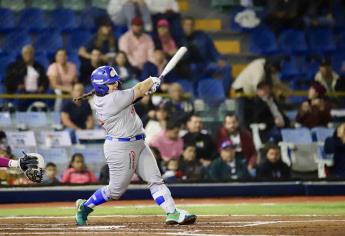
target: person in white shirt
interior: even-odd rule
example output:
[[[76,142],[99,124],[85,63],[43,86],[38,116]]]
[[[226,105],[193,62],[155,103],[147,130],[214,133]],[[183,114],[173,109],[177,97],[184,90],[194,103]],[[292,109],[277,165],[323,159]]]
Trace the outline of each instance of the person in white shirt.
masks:
[[[333,70],[329,61],[327,60],[322,60],[320,64],[320,66],[319,70],[316,74],[314,79],[321,84],[326,88],[327,92],[334,92],[335,90],[336,85],[339,78],[339,75],[334,71]]]

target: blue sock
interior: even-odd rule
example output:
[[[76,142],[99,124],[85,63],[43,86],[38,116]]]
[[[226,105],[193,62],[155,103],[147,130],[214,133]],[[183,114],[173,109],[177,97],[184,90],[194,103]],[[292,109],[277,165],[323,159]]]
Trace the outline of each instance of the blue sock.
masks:
[[[103,187],[99,189],[83,204],[83,205],[87,207],[92,208],[96,206],[104,203],[108,201],[109,199],[106,195],[106,191],[105,187]]]

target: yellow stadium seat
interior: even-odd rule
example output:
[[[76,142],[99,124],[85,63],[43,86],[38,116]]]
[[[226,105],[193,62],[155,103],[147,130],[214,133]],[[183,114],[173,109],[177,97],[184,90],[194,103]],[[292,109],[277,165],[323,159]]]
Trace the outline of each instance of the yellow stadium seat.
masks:
[[[179,6],[180,12],[187,12],[189,9],[189,4],[188,0],[178,0],[178,4]]]
[[[240,41],[236,40],[217,40],[214,42],[217,49],[221,54],[239,54],[241,50],[240,47]]]
[[[240,73],[247,65],[248,64],[233,64],[232,67],[232,77],[235,79]]]
[[[212,31],[218,31],[222,29],[222,27],[221,20],[219,19],[214,18],[212,19],[196,19],[195,22],[195,27],[197,30]]]

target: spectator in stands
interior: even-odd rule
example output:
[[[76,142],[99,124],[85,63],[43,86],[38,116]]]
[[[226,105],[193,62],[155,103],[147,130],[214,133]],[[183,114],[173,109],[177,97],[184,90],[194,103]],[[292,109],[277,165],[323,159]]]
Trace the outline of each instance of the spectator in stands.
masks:
[[[281,154],[279,146],[273,143],[269,143],[265,145],[264,154],[265,158],[264,158],[262,163],[260,163],[257,169],[257,177],[262,179],[271,180],[277,180],[286,179],[290,178],[290,169],[287,164],[284,163],[281,159]]]
[[[143,32],[143,23],[142,19],[138,17],[134,17],[131,23],[131,28],[124,34],[120,37],[119,42],[119,49],[125,52],[131,65],[140,70],[143,68],[144,63],[149,60],[153,60],[154,49],[154,45],[153,41],[149,35]]]
[[[57,176],[57,168],[55,164],[51,162],[48,162],[46,165],[44,178],[42,182],[42,184],[49,185],[56,185],[60,183],[56,176]]]
[[[64,93],[71,93],[72,91],[73,84],[77,82],[77,68],[75,64],[67,60],[67,53],[65,49],[59,49],[56,51],[55,58],[55,62],[51,64],[48,68],[47,75],[49,79],[50,85],[51,88],[55,90],[55,93],[59,94]]]
[[[172,159],[168,161],[167,160],[166,169],[163,175],[162,176],[165,182],[168,183],[172,183],[176,182],[181,179],[182,175],[182,173],[179,169],[179,164],[178,160],[174,159]]]
[[[150,146],[150,148],[156,160],[160,173],[162,174],[164,173],[163,168],[163,164],[160,152],[157,148]]]
[[[167,111],[164,108],[163,104],[160,104],[160,105],[156,107],[155,113],[155,117],[153,119],[151,116],[148,122],[145,127],[146,140],[148,143],[157,135],[165,129],[167,121],[168,115]]]
[[[326,88],[327,92],[334,92],[335,90],[335,88],[339,79],[339,76],[332,68],[329,60],[325,59],[321,61],[319,70],[316,74],[315,77],[315,81],[319,82],[320,83]]]
[[[137,114],[138,114],[142,121],[144,126],[144,128],[150,119],[154,119],[156,115],[155,108],[155,107],[152,102],[152,97],[150,96],[144,96],[142,99],[134,104],[135,109]]]
[[[177,49],[177,45],[176,41],[172,36],[170,32],[169,23],[166,19],[160,19],[157,23],[157,34],[154,38],[154,42],[156,50],[157,49],[161,49],[167,56],[171,57],[176,53]]]
[[[143,81],[150,76],[159,76],[167,63],[166,57],[162,50],[160,49],[155,49],[154,54],[153,60],[149,61],[148,61],[144,64],[143,69],[141,75],[141,79],[139,80]],[[159,88],[163,91],[167,91],[168,87],[168,83],[170,83],[176,80],[176,75],[175,77],[174,72],[171,72],[164,78],[163,82]]]
[[[289,121],[287,117],[284,113],[282,107],[278,104],[276,100],[272,94],[272,89],[270,84],[264,81],[258,84],[257,89],[257,94],[253,102],[252,111],[252,123],[262,123],[266,126],[265,130],[260,133],[261,140],[265,143],[270,139],[273,141],[281,141],[281,136],[280,129],[284,128],[289,126]]]
[[[86,60],[90,60],[91,58],[91,53],[92,49],[97,48],[101,51],[102,55],[102,60],[104,63],[109,62],[114,58],[115,54],[117,51],[117,41],[115,37],[113,36],[112,31],[112,26],[111,22],[108,17],[100,17],[96,22],[98,26],[97,32],[95,36],[85,45],[80,48],[78,53],[81,58]]]
[[[325,150],[326,155],[331,155],[333,158],[333,165],[330,167],[329,172],[330,170],[329,176],[331,177],[340,178],[344,178],[345,176],[345,157],[344,159],[345,153],[345,123],[341,123],[337,128],[332,137],[328,137],[325,141],[324,152]]]
[[[76,102],[71,101],[73,100],[68,100],[64,105],[61,111],[61,121],[64,126],[65,127],[72,130],[76,130],[93,129],[94,127],[94,120],[91,108],[88,101],[84,100]],[[72,95],[73,97],[77,97],[81,96],[84,92],[84,85],[78,83],[73,86]]]
[[[162,159],[162,160],[166,162],[173,159],[179,159],[180,155],[182,154],[183,148],[183,140],[179,137],[180,125],[177,121],[172,119],[167,121],[166,129],[161,132],[152,139],[150,143],[150,146],[156,147],[160,152]]]
[[[199,157],[197,157],[197,148],[195,145],[189,144],[185,144],[184,147],[182,155],[180,158],[179,167],[179,169],[182,173],[182,178],[183,180],[192,181],[199,181],[201,180],[205,177],[206,173],[205,169],[202,164],[198,161]]]
[[[90,77],[91,73],[97,68],[103,64],[102,59],[102,54],[100,50],[96,48],[93,48],[90,54],[90,59],[88,60],[83,60],[81,64],[80,71],[79,82],[83,84],[87,91],[89,91],[91,90],[91,86]]]
[[[217,137],[217,147],[220,148],[222,143],[230,139],[235,147],[236,156],[239,158],[245,159],[247,165],[250,172],[256,167],[257,155],[255,147],[251,133],[245,127],[240,127],[240,123],[237,116],[233,113],[229,113],[225,115],[223,126],[218,130]]]
[[[188,100],[184,99],[183,95],[183,90],[181,85],[177,83],[171,83],[173,84],[169,85],[168,90],[169,99],[164,102],[164,108],[168,113],[168,117],[172,117],[182,123],[186,122],[190,114],[192,114],[194,109],[192,103]]]
[[[109,168],[108,164],[106,164],[101,168],[100,173],[99,181],[102,185],[106,185],[109,184]]]
[[[329,102],[325,99],[326,89],[323,85],[317,82],[313,82],[308,92],[308,97],[307,101],[303,102],[300,108],[299,108],[296,120],[299,123],[303,126],[310,128],[321,126],[327,127],[328,124],[331,120],[331,106]]]
[[[209,178],[215,181],[233,180],[237,179],[241,180],[242,179],[248,179],[250,176],[247,169],[246,163],[239,159],[235,157],[235,147],[231,141],[227,140],[227,141],[223,142],[220,149],[220,157],[214,160],[209,167],[208,172]]]
[[[115,57],[114,66],[117,72],[120,77],[122,82],[121,86],[125,89],[132,87],[134,84],[138,83],[137,76],[137,72],[130,64],[127,57],[126,53],[122,51],[119,51],[116,55]]]
[[[35,51],[32,45],[27,45],[22,48],[21,57],[16,61],[8,66],[6,70],[5,80],[5,84],[7,92],[12,94],[16,93],[25,94],[31,94],[44,93],[48,87],[48,79],[45,73],[44,67],[35,60]],[[19,111],[24,111],[35,101],[38,99],[31,99],[29,100],[18,100],[17,105]]]
[[[151,15],[145,0],[110,0],[107,9],[109,15],[111,19],[115,25],[127,25],[129,29],[131,25],[132,20],[137,16],[141,16],[143,20],[144,24],[144,27],[146,31],[150,31],[152,30],[152,26]]]
[[[332,11],[332,8],[333,2],[331,1],[316,0],[316,1],[308,2],[307,9],[304,15],[304,20],[305,26],[306,28],[313,27],[330,27],[334,25],[335,21]]]
[[[6,133],[2,130],[0,130],[0,156],[5,157],[10,159],[14,158],[13,154],[12,154],[10,146],[9,146],[7,137]]]
[[[200,116],[196,115],[197,114],[192,114],[188,119],[187,123],[186,124],[187,130],[188,132],[182,137],[186,146],[187,144],[191,145],[195,145],[197,153],[198,160],[204,165],[202,166],[208,166],[214,158],[214,156],[216,152],[216,148],[211,136],[201,129],[203,129],[203,124]]]
[[[97,180],[96,176],[89,170],[88,170],[86,165],[84,161],[84,155],[80,153],[76,153],[72,156],[68,169],[65,170],[61,181],[62,183],[75,184],[84,184],[95,183]]]

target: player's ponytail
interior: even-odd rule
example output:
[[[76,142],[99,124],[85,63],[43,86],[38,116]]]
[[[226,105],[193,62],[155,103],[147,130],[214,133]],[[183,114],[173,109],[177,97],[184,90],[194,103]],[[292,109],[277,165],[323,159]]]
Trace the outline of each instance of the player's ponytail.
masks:
[[[74,98],[73,99],[74,102],[79,102],[83,100],[85,100],[92,96],[96,94],[95,90],[94,89],[89,92],[82,95],[78,97]]]

